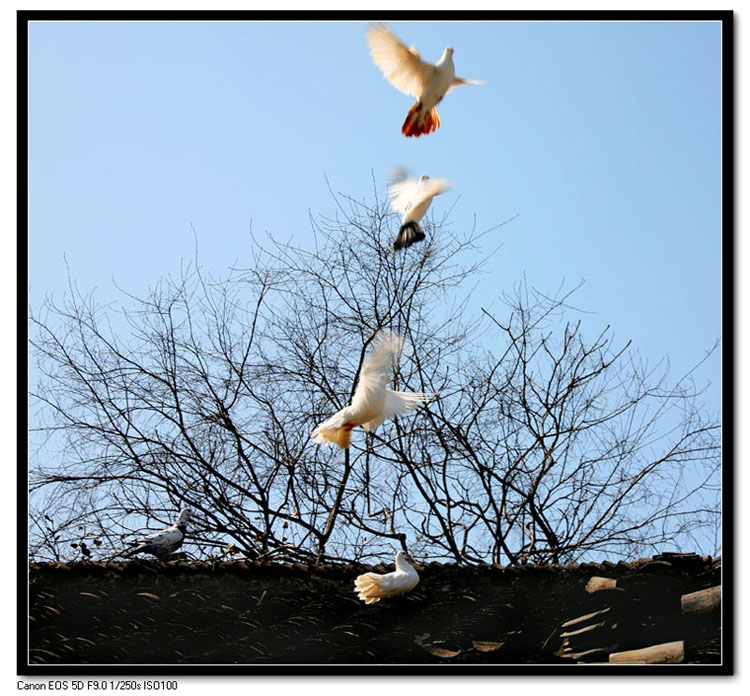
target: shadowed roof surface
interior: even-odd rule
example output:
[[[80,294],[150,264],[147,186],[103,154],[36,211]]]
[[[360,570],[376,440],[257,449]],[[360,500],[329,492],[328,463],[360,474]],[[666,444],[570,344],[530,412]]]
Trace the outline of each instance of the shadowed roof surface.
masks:
[[[262,564],[245,561],[202,562],[133,560],[126,562],[30,563],[29,664],[437,664],[573,664],[580,661],[607,662],[609,654],[674,641],[684,642],[684,662],[712,664],[721,663],[720,610],[716,607],[685,614],[683,596],[721,585],[721,560],[689,554],[666,554],[630,562],[557,566],[458,566],[433,563],[420,567],[420,584],[409,594],[366,606],[353,593],[353,579],[363,571],[387,572],[393,566]]]

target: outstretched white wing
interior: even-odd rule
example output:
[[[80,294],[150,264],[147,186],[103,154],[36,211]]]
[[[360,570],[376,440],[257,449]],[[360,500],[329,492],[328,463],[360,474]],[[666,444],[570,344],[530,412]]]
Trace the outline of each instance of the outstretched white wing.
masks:
[[[392,332],[383,332],[378,338],[373,351],[363,364],[358,385],[350,405],[341,410],[329,419],[315,428],[311,435],[315,442],[320,443],[326,442],[335,444],[344,449],[349,447],[352,428],[361,425],[368,433],[378,427],[385,419],[408,412],[422,403],[431,399],[434,394],[418,394],[406,392],[397,392],[386,389],[385,385],[392,376],[392,368],[397,365],[404,343],[404,337]]]
[[[360,384],[368,379],[390,374],[393,363],[397,363],[404,343],[404,338],[394,333],[384,332],[378,339],[374,350],[364,363],[361,371]]]
[[[389,82],[399,90],[409,95],[419,98],[425,87],[433,78],[435,71],[435,66],[422,60],[417,49],[413,47],[409,48],[387,28],[381,25],[372,25],[366,32],[372,58],[376,65],[383,73]]]
[[[409,177],[409,173],[407,169],[400,165],[394,165],[389,168],[389,186],[406,181]]]
[[[485,83],[480,80],[469,79],[456,76],[453,80],[450,86],[446,92],[446,95],[452,92],[459,86],[464,84],[475,85],[482,85]]]
[[[452,184],[449,180],[440,178],[428,178],[419,180],[417,196],[420,202],[433,197],[442,193],[450,188]]]
[[[389,188],[389,194],[391,206],[395,212],[405,214],[427,201],[449,189],[452,183],[446,179],[423,178],[419,180],[410,179],[392,184]]]
[[[383,412],[383,418],[388,419],[402,415],[433,399],[437,395],[433,393],[402,392],[386,389],[386,397]]]
[[[380,415],[380,405],[383,401],[386,382],[391,378],[393,368],[398,362],[403,345],[404,338],[395,333],[385,332],[379,337],[375,348],[362,367],[359,382],[351,403],[351,410],[356,412],[360,423],[368,430],[382,423],[383,419]],[[364,425],[374,419],[375,424],[371,426]]]
[[[418,181],[413,179],[407,179],[407,180],[392,184],[389,188],[389,196],[392,209],[399,213],[405,213],[413,207],[418,190]]]

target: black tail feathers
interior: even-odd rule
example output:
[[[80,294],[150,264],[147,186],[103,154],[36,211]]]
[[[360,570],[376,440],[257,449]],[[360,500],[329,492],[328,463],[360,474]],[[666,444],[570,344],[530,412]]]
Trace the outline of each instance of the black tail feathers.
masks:
[[[421,228],[416,222],[411,221],[402,225],[399,230],[398,234],[393,246],[396,251],[403,248],[406,248],[415,243],[425,239],[425,235]]]

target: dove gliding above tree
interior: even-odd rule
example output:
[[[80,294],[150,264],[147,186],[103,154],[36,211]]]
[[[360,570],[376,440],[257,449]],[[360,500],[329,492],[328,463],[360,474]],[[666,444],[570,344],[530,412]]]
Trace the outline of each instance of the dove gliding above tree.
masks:
[[[336,444],[341,449],[349,448],[351,440],[351,432],[353,428],[360,425],[368,432],[373,431],[386,420],[407,413],[433,398],[437,394],[396,391],[387,389],[385,385],[392,378],[391,364],[396,364],[400,355],[404,341],[402,336],[385,332],[378,337],[375,349],[362,366],[359,382],[350,404],[319,425],[312,431],[311,436],[316,443]]]
[[[394,182],[389,187],[389,195],[391,206],[394,211],[402,214],[401,226],[393,246],[396,251],[409,246],[424,239],[425,235],[419,223],[431,204],[434,197],[444,192],[450,188],[451,182],[445,179],[434,179],[423,173],[418,180],[410,179]]]
[[[393,86],[406,94],[416,97],[417,101],[412,106],[402,126],[402,133],[406,136],[418,137],[423,134],[428,134],[440,127],[441,123],[436,106],[449,91],[462,84],[481,84],[481,82],[456,76],[452,57],[455,50],[450,46],[445,48],[439,61],[434,65],[421,59],[419,52],[414,46],[408,47],[387,27],[380,25],[371,25],[367,32],[367,37],[373,61]]]

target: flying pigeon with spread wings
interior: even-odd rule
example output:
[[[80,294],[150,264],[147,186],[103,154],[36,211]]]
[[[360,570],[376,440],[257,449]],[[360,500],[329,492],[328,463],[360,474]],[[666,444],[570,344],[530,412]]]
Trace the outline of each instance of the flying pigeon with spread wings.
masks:
[[[396,251],[409,246],[424,239],[425,235],[419,223],[431,204],[434,197],[444,192],[450,188],[451,182],[445,179],[433,179],[423,173],[418,180],[407,179],[393,183],[389,186],[389,195],[391,206],[395,212],[402,213],[402,222],[393,246]]]
[[[386,574],[366,573],[357,577],[355,581],[355,591],[361,600],[368,604],[376,603],[382,599],[405,593],[413,589],[419,583],[419,576],[415,568],[408,563],[404,551],[398,550],[395,559],[396,571]]]
[[[191,516],[191,512],[189,508],[183,508],[180,512],[174,524],[163,530],[148,535],[138,539],[133,542],[136,546],[121,555],[128,557],[137,553],[150,553],[159,557],[164,557],[174,552],[182,545],[185,535],[187,526],[187,522]]]
[[[415,96],[417,100],[410,109],[402,127],[402,133],[406,136],[418,137],[423,134],[428,134],[440,127],[441,121],[436,107],[446,94],[461,84],[482,84],[481,82],[456,76],[453,60],[454,49],[449,46],[445,48],[439,62],[434,65],[422,60],[418,51],[414,46],[408,47],[387,27],[380,25],[371,25],[367,32],[367,37],[373,61],[393,86],[408,95]]]
[[[387,419],[402,415],[416,408],[421,404],[430,400],[437,394],[396,391],[386,388],[386,383],[391,379],[391,365],[396,366],[404,343],[404,337],[385,332],[378,339],[375,350],[363,364],[358,385],[350,405],[342,409],[330,418],[316,427],[310,435],[316,443],[332,443],[343,449],[349,448],[351,440],[351,432],[353,428],[360,425],[368,432],[372,432]]]

